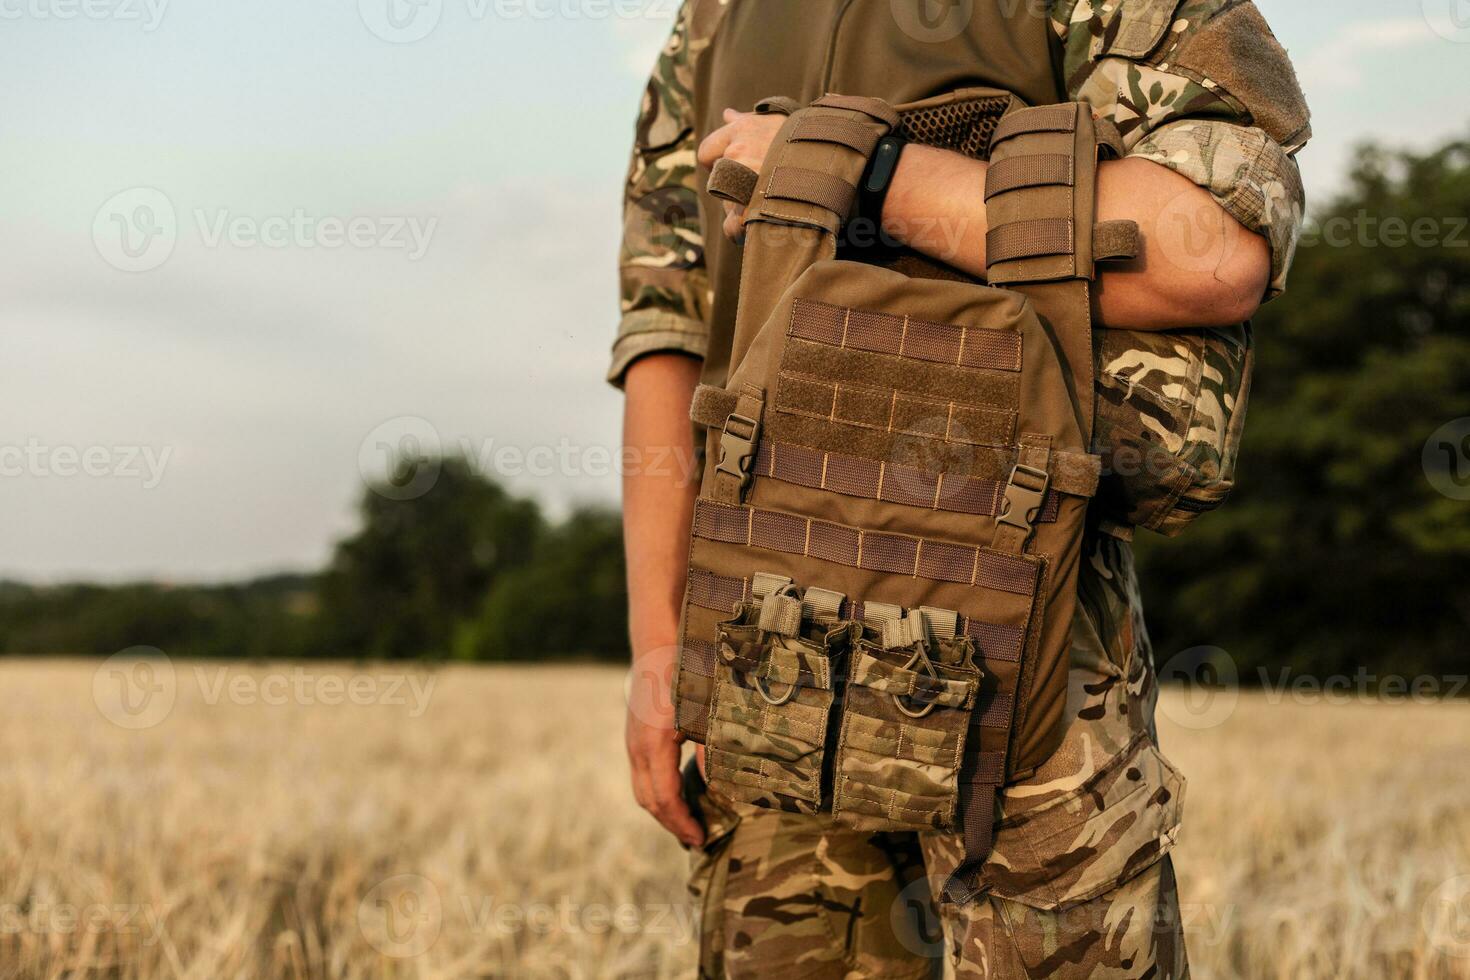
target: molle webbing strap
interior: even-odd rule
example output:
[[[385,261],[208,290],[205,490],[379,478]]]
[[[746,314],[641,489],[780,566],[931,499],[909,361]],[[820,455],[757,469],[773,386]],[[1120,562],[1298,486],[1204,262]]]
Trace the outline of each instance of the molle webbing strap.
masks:
[[[802,617],[802,601],[792,596],[783,594],[773,594],[766,597],[761,603],[758,621],[758,627],[763,631],[789,637],[799,636]]]
[[[1078,126],[1078,103],[1061,103],[1052,105],[1022,109],[1003,118],[997,126],[991,142],[993,148],[1004,141],[1016,136],[1040,133],[1062,132],[1066,133],[1075,132]]]
[[[899,115],[895,109],[884,101],[872,98],[828,93],[814,101],[813,106],[849,110],[863,113],[891,128],[898,125]]]
[[[790,577],[772,573],[756,572],[751,580],[750,589],[751,593],[756,600],[763,601],[774,593],[792,584]]]
[[[989,230],[987,234],[987,260],[992,263],[1002,263],[1020,259],[1054,256],[1070,256],[1075,248],[1074,226],[1071,220],[1059,218],[1044,218],[1014,221]]]
[[[753,598],[749,579],[721,575],[705,569],[691,568],[688,577],[687,592],[689,601],[698,607],[732,614],[736,607],[750,602]]]
[[[1028,187],[1059,185],[1072,186],[1074,182],[1073,157],[1065,154],[1039,154],[1034,156],[1009,158],[998,163],[988,172],[985,188],[986,201],[997,194]]]
[[[753,475],[791,484],[860,498],[950,512],[992,517],[1000,513],[1005,497],[1005,482],[974,478],[959,474],[930,474],[916,468],[795,445],[778,443],[766,438],[758,448]],[[1060,500],[1056,491],[1051,490],[1035,520],[1038,524],[1055,522]]]
[[[803,594],[804,616],[815,622],[827,620],[869,622],[902,615],[902,608],[895,605],[851,600],[831,590],[808,587]],[[692,568],[689,577],[689,601],[696,606],[718,612],[731,613],[737,605],[748,604],[754,600],[750,579],[726,576],[704,569]],[[1019,627],[988,623],[971,617],[959,616],[953,634],[969,637],[975,645],[977,654],[984,662],[1015,663],[1020,661],[1024,634]]]
[[[903,608],[895,604],[875,602],[868,602],[863,605],[861,618],[864,623],[871,628],[878,630],[884,629],[886,624],[899,620],[903,617]]]
[[[953,542],[862,529],[808,517],[740,505],[728,505],[702,499],[696,502],[692,535],[705,540],[804,556],[854,568],[983,587],[1025,596],[1034,595],[1037,587],[1037,567],[1029,562],[985,548]]]
[[[792,166],[780,166],[773,171],[765,189],[765,198],[797,201],[812,204],[844,217],[850,213],[857,189],[854,184],[833,175],[821,171]]]
[[[842,594],[834,591],[810,586],[803,591],[803,616],[814,623],[826,623],[840,621],[847,598]]]
[[[879,138],[872,128],[847,118],[827,116],[807,116],[794,123],[790,138],[794,141],[810,141],[834,143],[845,146],[865,156],[871,155]]]
[[[962,778],[960,805],[966,858],[960,868],[945,884],[944,894],[949,901],[965,905],[979,894],[975,882],[976,873],[969,870],[989,853],[993,842],[996,798],[1005,780],[1005,751],[981,751],[971,755],[967,751],[966,776]],[[973,724],[972,718],[971,742],[978,744]]]

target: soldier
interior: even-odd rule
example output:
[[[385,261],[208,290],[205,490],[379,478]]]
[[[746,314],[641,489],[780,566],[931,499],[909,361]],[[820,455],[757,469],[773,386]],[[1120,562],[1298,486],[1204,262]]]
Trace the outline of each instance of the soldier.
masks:
[[[709,166],[726,157],[758,171],[780,121],[748,112],[759,98],[783,94],[805,104],[827,91],[906,102],[973,84],[1006,89],[1033,105],[1078,100],[1118,126],[1127,153],[1099,170],[1098,217],[1134,219],[1143,231],[1143,255],[1102,273],[1094,288],[1094,316],[1099,330],[1099,399],[1134,409],[1134,432],[1099,423],[1099,439],[1156,446],[1199,460],[1224,483],[1244,393],[1239,362],[1215,357],[1228,334],[1209,330],[1246,321],[1260,303],[1281,293],[1301,226],[1304,197],[1293,156],[1309,138],[1308,112],[1289,62],[1250,0],[1044,0],[995,4],[917,0],[686,0],[647,87],[626,189],[621,322],[608,379],[626,389],[625,444],[644,453],[671,446],[693,457],[687,410],[696,383],[724,380],[739,282],[741,213],[704,193]],[[1129,544],[1135,524],[1171,532],[1177,496],[1151,471],[1152,484],[1129,504],[1100,498],[1089,528],[1072,636],[1067,738],[1041,772],[1005,789],[982,897],[962,905],[941,901],[937,886],[961,859],[956,834],[863,834],[834,825],[831,819],[734,805],[706,789],[696,771],[679,775],[680,743],[665,690],[634,684],[626,733],[637,801],[693,852],[693,890],[702,913],[700,976],[935,977],[947,958],[956,975],[1011,977],[1187,977],[1183,930],[1170,853],[1179,829],[1185,781],[1159,751],[1153,721],[1157,686]],[[624,481],[632,644],[638,676],[667,682],[674,668],[695,482],[685,474],[649,467]],[[904,152],[882,211],[884,233],[977,279],[985,272],[984,163],[941,149],[912,145]]]

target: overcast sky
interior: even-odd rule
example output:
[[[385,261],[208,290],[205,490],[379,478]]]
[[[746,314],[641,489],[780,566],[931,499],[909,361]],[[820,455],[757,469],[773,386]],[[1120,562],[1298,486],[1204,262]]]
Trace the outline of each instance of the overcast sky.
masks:
[[[381,468],[387,444],[464,448],[512,485],[560,512],[579,500],[616,502],[617,483],[607,460],[616,443],[620,397],[601,382],[616,317],[615,263],[620,185],[641,87],[676,7],[674,0],[423,0],[417,17],[388,18],[388,0],[0,0],[0,87],[7,95],[0,142],[0,577],[208,580],[320,565],[335,539],[353,527],[364,476]],[[1470,8],[1461,0],[1259,0],[1298,65],[1315,113],[1316,140],[1301,157],[1310,193],[1320,198],[1338,182],[1351,144],[1366,137],[1422,145],[1470,127]]]

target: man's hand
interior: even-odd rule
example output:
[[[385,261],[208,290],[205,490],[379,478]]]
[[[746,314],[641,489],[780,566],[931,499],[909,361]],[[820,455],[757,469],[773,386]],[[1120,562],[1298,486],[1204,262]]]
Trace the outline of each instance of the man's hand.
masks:
[[[726,124],[708,135],[698,148],[697,161],[708,170],[722,158],[735,161],[758,173],[762,170],[767,154],[786,118],[779,114],[764,115],[740,112],[728,107],[723,114]],[[744,210],[735,204],[724,202],[725,214],[723,229],[726,236],[735,242],[741,240],[745,218]]]
[[[669,646],[635,656],[628,692],[628,708],[625,735],[635,797],[639,804],[689,848],[703,844],[704,832],[683,797],[680,773],[680,747],[684,739],[675,726],[672,706],[667,701],[676,664],[677,648]]]

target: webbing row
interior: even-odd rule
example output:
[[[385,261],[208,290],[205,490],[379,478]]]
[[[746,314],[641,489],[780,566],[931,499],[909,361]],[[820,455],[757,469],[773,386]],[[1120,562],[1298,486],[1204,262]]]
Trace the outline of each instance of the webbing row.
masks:
[[[921,469],[791,444],[764,441],[759,446],[753,474],[799,486],[884,502],[972,515],[993,517],[1001,512],[1005,491],[1004,482],[943,473],[932,474]],[[1059,494],[1050,490],[1036,523],[1055,523],[1059,506]]]
[[[1018,332],[946,324],[876,311],[847,308],[812,300],[796,299],[793,304],[788,334],[793,337],[837,347],[891,355],[965,367],[1016,372],[1021,369],[1022,339]]]
[[[1037,566],[1018,556],[966,544],[855,528],[823,520],[741,505],[725,504],[702,499],[696,502],[692,534],[701,539],[800,555],[855,568],[983,587],[1025,596],[1034,595],[1037,584]]]

